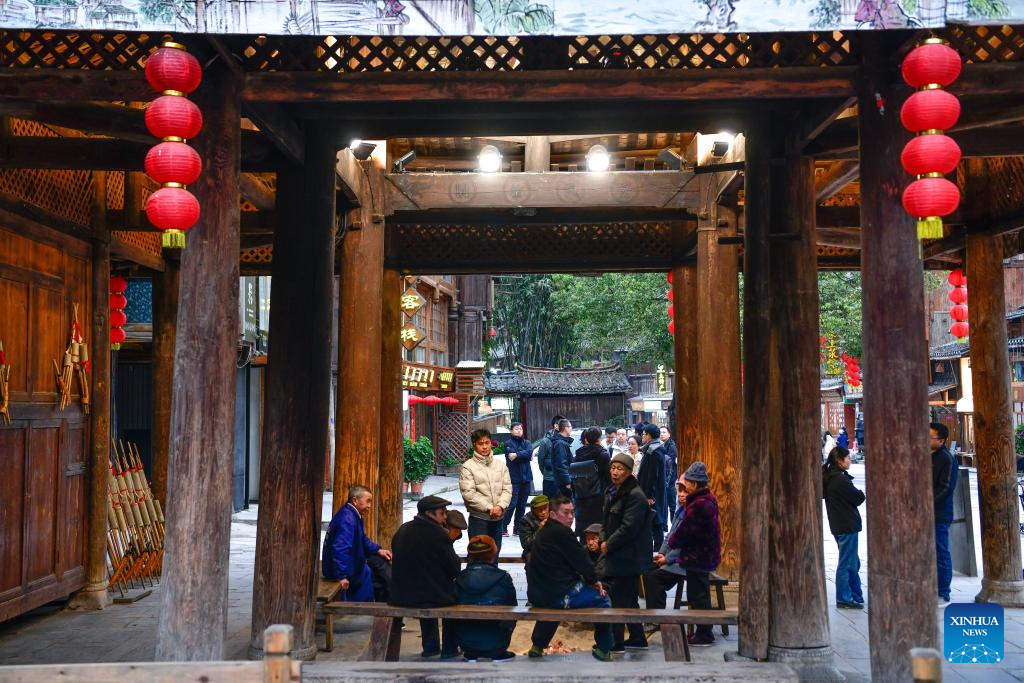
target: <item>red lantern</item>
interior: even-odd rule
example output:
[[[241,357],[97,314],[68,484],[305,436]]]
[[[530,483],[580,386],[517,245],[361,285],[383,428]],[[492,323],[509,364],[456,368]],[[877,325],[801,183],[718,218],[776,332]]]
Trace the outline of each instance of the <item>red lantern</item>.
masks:
[[[859,372],[851,372],[847,374],[849,378],[849,383],[852,384],[860,381],[861,376]]]
[[[673,274],[670,270],[667,274],[667,281],[669,285],[673,284]]]
[[[433,395],[429,395],[424,397],[422,402],[428,405],[432,406],[436,406],[439,401],[439,397]]]
[[[668,301],[673,302],[674,302],[674,291],[673,289],[669,289],[667,293],[667,297]]]
[[[969,336],[969,325],[965,322],[956,322],[950,327],[950,332],[962,342]]]
[[[114,350],[119,350],[121,343],[125,341],[126,337],[124,330],[118,327],[113,327],[110,329],[111,349]]]
[[[203,124],[203,120],[201,112],[195,104],[186,98],[172,95],[160,96],[150,104],[145,113],[145,123],[148,131],[155,137],[162,139],[190,139],[199,134]]]
[[[669,320],[667,327],[670,334],[670,335],[674,335],[674,320]]]
[[[904,81],[913,88],[918,88],[933,84],[947,86],[957,79],[961,72],[962,66],[960,57],[956,51],[937,38],[930,38],[921,45],[912,50],[904,59],[901,69]]]
[[[421,398],[419,396],[413,395],[409,395],[408,398],[408,404],[410,405],[414,405],[420,403],[421,403]]]
[[[957,287],[952,289],[949,295],[949,299],[955,304],[966,304],[968,300],[968,296],[967,289],[963,287]]]
[[[929,134],[916,136],[905,146],[901,154],[901,162],[904,169],[909,174],[919,176],[935,172],[946,174],[952,172],[957,166],[961,158],[961,151],[954,139],[942,134]]]
[[[125,333],[121,328],[128,320],[122,310],[127,306],[127,299],[123,293],[127,288],[127,280],[120,276],[110,276],[108,285],[109,291],[109,306],[111,310],[109,315],[111,350],[120,350],[120,344],[125,338]]]
[[[446,400],[447,401],[449,405],[454,406],[458,405],[459,401],[457,398],[453,397],[447,397]]]
[[[949,313],[951,318],[955,321],[960,322],[966,322],[968,318],[968,306],[960,304],[952,306]]]
[[[674,306],[673,304],[669,304],[667,308],[667,314],[670,319],[674,319]]]
[[[951,271],[947,279],[948,283],[954,287],[965,287],[967,284],[967,279],[964,275],[962,269],[958,268]]]
[[[109,299],[110,309],[122,309],[126,307],[127,303],[126,297],[122,294],[118,293],[111,293]]]
[[[906,211],[917,218],[918,235],[919,239],[936,239],[943,237],[941,217],[949,214],[957,209],[960,199],[959,190],[955,184],[942,177],[927,177],[916,180],[905,189],[903,195],[903,205]]]
[[[492,338],[497,336],[497,331],[494,327],[490,327],[488,331],[489,336]]]
[[[127,288],[127,280],[120,276],[111,276],[109,282],[109,290],[110,292],[119,294],[125,292]]]
[[[165,42],[147,61],[145,68],[146,79],[153,89],[161,92],[172,91],[183,94],[192,93],[200,84],[202,77],[201,67],[195,57],[188,53],[184,45],[172,42]]]
[[[127,320],[125,313],[121,310],[115,310],[110,311],[110,325],[113,327],[120,327],[126,324]]]
[[[190,185],[198,179],[202,169],[202,162],[198,153],[193,149],[184,143],[172,141],[165,141],[155,146],[147,153],[144,166],[147,175],[157,183],[179,183],[185,185]]]
[[[959,101],[955,96],[944,90],[931,89],[915,92],[905,102],[900,113],[900,118],[903,125],[907,130],[917,133],[928,130],[947,130],[953,127],[959,119],[961,109]]]
[[[198,220],[200,213],[199,203],[191,193],[184,189],[176,187],[162,187],[150,195],[146,203],[145,210],[148,218],[153,225],[164,231],[163,240],[163,246],[169,248],[184,248],[184,236],[183,231],[190,229]]]

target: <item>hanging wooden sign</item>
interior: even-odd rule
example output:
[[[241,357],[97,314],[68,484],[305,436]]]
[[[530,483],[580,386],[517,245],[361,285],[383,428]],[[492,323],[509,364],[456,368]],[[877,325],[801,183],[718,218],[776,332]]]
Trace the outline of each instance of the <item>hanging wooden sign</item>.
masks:
[[[400,307],[407,317],[412,317],[425,305],[426,301],[414,287],[409,287],[401,297],[400,302]]]
[[[404,389],[445,392],[452,391],[455,374],[455,369],[441,366],[423,365],[412,363],[402,363],[402,385]]]
[[[407,350],[412,350],[423,341],[423,334],[416,326],[408,322],[400,331],[400,338],[403,345]]]

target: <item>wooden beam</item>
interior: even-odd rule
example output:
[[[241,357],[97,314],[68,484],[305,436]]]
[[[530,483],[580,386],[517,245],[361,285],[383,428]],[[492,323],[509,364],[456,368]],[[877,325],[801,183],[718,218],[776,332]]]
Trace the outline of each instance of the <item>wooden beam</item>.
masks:
[[[260,235],[267,236],[272,235],[276,212],[272,210],[268,211],[240,211],[240,229],[242,235]],[[159,230],[150,223],[144,212],[138,213],[134,221],[127,219],[123,210],[118,209],[108,211],[109,220],[113,230],[118,231],[129,231],[158,232]]]
[[[151,145],[156,141],[146,128],[144,121],[144,110],[114,104],[91,102],[67,102],[47,100],[0,100],[0,114],[72,129],[95,135],[102,135],[114,137],[124,140]]]
[[[44,68],[5,68],[0,71],[0,98],[35,100],[43,102],[52,101],[147,101],[153,98],[154,92],[147,82],[143,70],[127,71]]]
[[[557,173],[531,173],[389,174],[386,185],[389,204],[396,210],[460,209],[468,208],[571,207],[637,207],[682,208],[695,205],[698,200],[696,189],[686,187],[694,174],[689,171],[613,172],[603,173],[573,172]]]
[[[130,262],[156,272],[160,272],[164,270],[165,266],[164,261],[161,255],[154,254],[132,244],[123,241],[117,237],[113,236],[110,243],[110,252],[113,259]]]
[[[403,433],[401,371],[403,348],[398,341],[404,316],[401,311],[400,304],[404,280],[397,269],[384,268],[383,273],[381,305],[382,335],[381,359],[380,366],[381,378],[379,456],[379,481],[374,492],[378,511],[378,536],[386,545],[402,524],[403,496],[402,490],[404,459],[390,456],[402,451]]]
[[[819,228],[856,228],[860,226],[860,208],[857,206],[817,206],[815,210],[816,218],[816,226]]]
[[[276,201],[276,192],[268,186],[256,175],[242,173],[239,178],[239,190],[241,195],[261,211],[271,211],[275,209]]]
[[[91,227],[77,224],[59,217],[36,205],[22,200],[6,193],[0,193],[0,215],[7,227],[19,228],[29,224],[40,225],[54,230],[70,237],[82,240],[90,240],[93,236]]]
[[[954,128],[948,133],[960,146],[964,157],[999,157],[1024,155],[1024,129],[1020,126],[985,126],[972,123],[970,128]],[[807,154],[820,159],[854,160],[858,158],[858,141],[856,131],[845,128],[845,123],[843,128],[828,132],[807,148]]]
[[[452,224],[487,225],[495,226],[570,223],[648,222],[689,220],[696,220],[697,215],[685,209],[653,209],[629,207],[616,208],[594,207],[568,208],[559,207],[539,208],[525,209],[464,209],[413,211],[395,211],[388,219],[388,224]]]
[[[834,100],[812,103],[808,106],[802,108],[801,113],[797,120],[793,137],[795,146],[801,150],[816,139],[844,112],[856,103],[856,98],[851,93],[849,96]]]
[[[833,163],[829,169],[815,180],[815,198],[817,203],[822,202],[837,194],[851,182],[856,179],[859,173],[859,163],[851,160],[844,160]]]
[[[860,249],[861,236],[859,228],[822,228],[818,227],[816,233],[816,244],[824,246]]]

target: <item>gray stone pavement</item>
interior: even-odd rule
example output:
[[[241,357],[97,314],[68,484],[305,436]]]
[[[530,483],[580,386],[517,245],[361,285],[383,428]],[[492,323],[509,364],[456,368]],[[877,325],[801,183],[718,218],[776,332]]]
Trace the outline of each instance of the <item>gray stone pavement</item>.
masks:
[[[72,662],[119,662],[152,660],[155,649],[155,632],[159,617],[159,585],[151,596],[131,605],[115,606],[100,612],[75,612],[56,603],[0,625],[0,664],[18,664]],[[230,561],[227,659],[244,659],[249,639],[257,509],[253,508],[233,516]],[[867,611],[838,610],[834,608],[834,576],[839,552],[825,525],[824,552],[832,642],[837,654],[837,664],[850,680],[867,680],[870,672]],[[1005,659],[999,664],[946,664],[944,670],[947,681],[1024,681],[1024,609],[1007,609],[1005,627]],[[348,618],[337,620],[334,653],[319,653],[318,662],[355,659],[365,646],[369,631],[369,618]],[[736,632],[723,639],[717,629],[718,640],[713,647],[693,650],[694,661],[711,664],[722,662],[725,652],[736,649]],[[443,495],[464,511],[455,478],[433,477],[426,482],[424,493]],[[954,602],[971,602],[980,587],[980,578],[956,575],[953,584]],[[416,623],[408,625],[403,638],[402,660],[419,661],[420,643]],[[652,636],[650,651],[626,653],[624,660],[639,663],[663,662],[659,635]],[[563,626],[554,640],[589,648],[589,634],[571,626]],[[588,649],[551,656],[544,661],[593,662]],[[521,602],[525,604],[525,574],[521,565],[506,565],[513,577]],[[527,642],[532,623],[522,623],[516,630],[512,648],[521,653],[526,649],[516,645]],[[512,555],[521,552],[517,537],[504,538],[502,555]],[[862,581],[867,581],[866,534],[861,535]],[[863,465],[854,465],[852,469],[857,485],[864,488]],[[327,493],[324,504],[324,520],[329,520],[331,500]],[[406,520],[415,514],[415,502],[405,504]],[[976,527],[976,533],[980,572],[980,533]],[[465,537],[456,546],[457,551],[465,552]],[[941,607],[936,605],[936,620],[941,619]],[[514,667],[527,665],[525,659]]]

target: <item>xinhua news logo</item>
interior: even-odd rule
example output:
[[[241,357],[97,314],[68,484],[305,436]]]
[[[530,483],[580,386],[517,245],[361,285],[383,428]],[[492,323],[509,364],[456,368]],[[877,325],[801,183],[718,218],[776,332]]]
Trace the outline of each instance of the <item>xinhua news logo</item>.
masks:
[[[999,663],[1004,655],[1004,612],[1001,605],[987,603],[951,603],[944,610],[944,654],[948,662],[958,664],[987,663]]]

